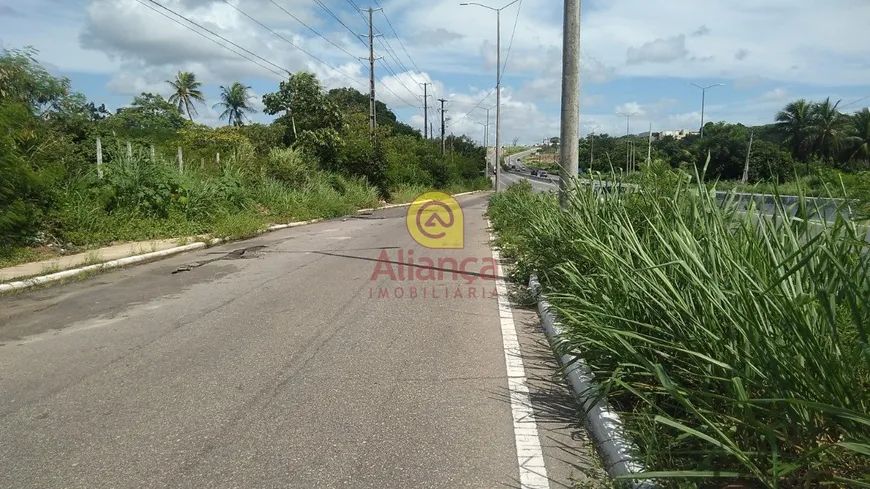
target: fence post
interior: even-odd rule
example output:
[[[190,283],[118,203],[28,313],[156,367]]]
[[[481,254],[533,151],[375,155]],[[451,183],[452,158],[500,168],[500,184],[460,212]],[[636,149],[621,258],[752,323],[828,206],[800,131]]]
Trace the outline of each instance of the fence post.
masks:
[[[155,149],[153,144],[150,144],[150,157],[152,164],[155,163],[156,158],[155,157]]]
[[[132,147],[130,142],[128,141],[127,140],[126,145],[127,155],[128,159],[132,159]]]
[[[201,163],[200,168],[201,170],[204,169],[204,158],[201,157]]]
[[[216,154],[216,163],[218,168],[220,168],[220,154],[218,151]]]
[[[102,153],[101,138],[97,136],[96,141],[96,146],[97,170],[98,178],[103,178],[102,163]]]
[[[181,145],[180,147],[179,145],[177,154],[178,166],[179,173],[183,173],[183,155]]]

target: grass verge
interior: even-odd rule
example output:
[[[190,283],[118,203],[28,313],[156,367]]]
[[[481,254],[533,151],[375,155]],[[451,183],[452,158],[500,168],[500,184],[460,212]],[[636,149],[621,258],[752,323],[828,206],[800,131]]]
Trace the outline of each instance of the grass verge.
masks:
[[[639,446],[638,458],[664,487],[740,487],[745,488],[870,487],[870,350],[867,326],[870,322],[870,256],[863,226],[841,217],[828,226],[810,226],[799,208],[797,220],[781,205],[771,219],[758,219],[754,211],[740,212],[732,205],[719,203],[697,175],[690,183],[666,174],[647,175],[638,192],[600,194],[585,186],[571,195],[569,212],[560,212],[555,196],[533,193],[529,185],[516,185],[493,197],[488,210],[505,257],[514,261],[513,277],[524,282],[533,271],[538,274],[569,335],[567,347],[578,351],[596,374],[603,395],[623,414],[629,434]],[[618,174],[605,179],[619,182]]]

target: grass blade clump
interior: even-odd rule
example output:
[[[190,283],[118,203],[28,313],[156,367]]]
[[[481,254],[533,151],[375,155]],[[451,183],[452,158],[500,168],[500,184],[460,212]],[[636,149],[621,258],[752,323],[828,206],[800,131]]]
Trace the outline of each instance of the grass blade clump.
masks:
[[[578,350],[600,380],[601,394],[626,415],[626,427],[639,446],[639,456],[649,470],[674,487],[721,487],[724,473],[741,480],[745,487],[859,487],[870,482],[870,347],[867,340],[870,315],[870,258],[866,227],[839,214],[832,222],[814,221],[804,196],[795,206],[785,206],[778,197],[771,213],[761,213],[751,205],[739,208],[732,198],[720,202],[697,174],[692,180],[671,174],[653,174],[628,191],[599,191],[593,186],[580,186],[570,197],[570,212],[560,212],[554,195],[533,194],[530,188],[515,187],[493,197],[489,212],[507,257],[516,261],[515,276],[520,280],[537,271],[567,331],[567,347]]]

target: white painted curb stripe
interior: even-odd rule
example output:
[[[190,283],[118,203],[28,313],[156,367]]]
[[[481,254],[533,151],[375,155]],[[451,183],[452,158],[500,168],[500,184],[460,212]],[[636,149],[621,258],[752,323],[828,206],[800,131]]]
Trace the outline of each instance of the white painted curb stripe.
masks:
[[[549,482],[536,422],[527,384],[521,352],[506,286],[502,278],[503,274],[499,251],[493,247],[492,255],[496,265],[496,286],[498,297],[499,315],[510,395],[510,401],[517,454],[521,489],[549,489]],[[494,237],[490,232],[490,241],[494,242]],[[492,225],[487,219],[487,224],[490,229]]]

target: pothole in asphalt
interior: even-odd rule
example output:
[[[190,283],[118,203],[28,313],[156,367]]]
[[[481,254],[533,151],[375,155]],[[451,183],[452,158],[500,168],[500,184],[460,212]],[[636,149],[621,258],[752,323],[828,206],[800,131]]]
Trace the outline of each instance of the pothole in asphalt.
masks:
[[[261,250],[267,247],[263,245],[257,245],[231,251],[221,256],[207,260],[199,261],[194,262],[180,266],[173,271],[172,274],[189,271],[209,263],[220,260],[227,260],[250,259],[259,258],[265,255],[259,250]]]

